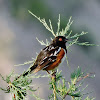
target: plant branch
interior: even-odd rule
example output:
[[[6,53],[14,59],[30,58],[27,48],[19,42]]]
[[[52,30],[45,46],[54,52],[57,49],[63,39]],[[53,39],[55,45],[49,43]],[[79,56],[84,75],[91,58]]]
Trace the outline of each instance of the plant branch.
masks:
[[[72,84],[75,85],[80,81],[90,76],[90,74],[94,74],[92,73],[88,73],[88,74],[82,77],[81,77]],[[70,88],[64,96],[63,99],[65,99],[68,94],[69,94],[70,90]]]
[[[58,99],[57,98],[56,93],[56,72],[53,72],[52,76],[51,76],[53,88],[54,100]]]

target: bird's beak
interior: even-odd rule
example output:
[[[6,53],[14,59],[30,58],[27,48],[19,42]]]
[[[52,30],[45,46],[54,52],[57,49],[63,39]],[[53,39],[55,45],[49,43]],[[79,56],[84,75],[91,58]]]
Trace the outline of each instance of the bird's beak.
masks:
[[[66,37],[65,42],[69,41]]]

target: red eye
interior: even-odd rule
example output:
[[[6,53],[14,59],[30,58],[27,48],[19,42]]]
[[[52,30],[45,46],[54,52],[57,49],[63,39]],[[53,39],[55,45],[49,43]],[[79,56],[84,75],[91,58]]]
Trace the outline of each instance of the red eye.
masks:
[[[59,41],[62,41],[62,38],[59,38]]]

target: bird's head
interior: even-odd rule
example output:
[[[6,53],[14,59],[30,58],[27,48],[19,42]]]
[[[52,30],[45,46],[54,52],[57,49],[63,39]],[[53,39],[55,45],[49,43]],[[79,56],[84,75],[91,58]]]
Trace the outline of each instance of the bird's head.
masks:
[[[55,39],[54,38],[52,44],[53,42],[54,46],[59,46],[63,48],[65,48],[66,44],[66,43],[68,40],[66,37],[62,36],[57,36]]]

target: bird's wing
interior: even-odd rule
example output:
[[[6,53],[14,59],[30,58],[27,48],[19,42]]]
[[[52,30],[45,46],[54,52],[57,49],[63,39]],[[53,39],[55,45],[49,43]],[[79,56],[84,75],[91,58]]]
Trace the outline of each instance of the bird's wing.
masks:
[[[57,58],[57,55],[60,52],[61,49],[60,47],[56,47],[54,48],[52,47],[52,49],[50,49],[49,51],[46,50],[47,52],[44,52],[44,51],[41,52],[43,53],[42,57],[41,58],[38,56],[38,58],[37,59],[41,61],[38,63],[38,66],[34,69],[34,73],[38,72],[39,70],[44,69],[47,67],[51,64],[56,61]],[[43,52],[44,52],[44,53]],[[46,54],[45,54],[46,53]]]

